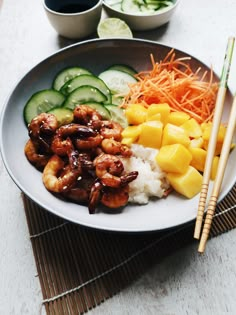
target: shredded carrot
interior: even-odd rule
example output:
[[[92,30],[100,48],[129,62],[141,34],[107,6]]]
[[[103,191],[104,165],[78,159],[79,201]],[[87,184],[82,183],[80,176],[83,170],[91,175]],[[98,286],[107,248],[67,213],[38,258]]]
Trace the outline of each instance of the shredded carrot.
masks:
[[[173,49],[172,49],[163,60],[158,63],[155,60],[153,55],[150,56],[152,67],[151,71],[143,71],[136,74],[137,82],[130,85],[130,93],[125,97],[121,106],[125,108],[130,104],[141,104],[146,107],[154,103],[168,103],[170,106],[172,111],[184,111],[194,118],[200,123],[210,121],[212,121],[218,87],[218,83],[213,81],[213,72],[211,68],[210,71],[209,80],[206,79],[208,72],[206,71],[201,75],[201,68],[199,68],[195,71],[193,71],[188,61],[192,58],[190,57],[177,58]]]

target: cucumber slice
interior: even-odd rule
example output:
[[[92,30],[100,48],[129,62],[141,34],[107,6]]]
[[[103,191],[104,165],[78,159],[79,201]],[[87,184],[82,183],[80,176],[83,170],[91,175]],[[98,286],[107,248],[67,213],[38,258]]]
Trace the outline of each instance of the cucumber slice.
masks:
[[[112,100],[111,104],[117,105],[121,105],[123,100],[123,97],[118,96],[114,95],[112,95]]]
[[[86,102],[88,103],[83,103],[83,105],[86,105],[94,109],[101,115],[104,120],[109,120],[111,119],[111,115],[109,111],[106,107],[99,103],[93,102]]]
[[[47,112],[51,109],[55,107],[58,107],[62,105],[65,99],[64,95],[57,91],[52,89],[45,89],[47,90],[42,90],[37,92],[33,94],[29,100],[27,102],[24,108],[24,113],[23,111],[24,119],[26,124],[29,124],[34,117],[43,112]]]
[[[109,89],[105,83],[99,78],[93,75],[84,74],[76,77],[71,80],[70,80],[64,84],[60,90],[60,92],[66,96],[67,96],[73,91],[77,88],[81,86],[88,85],[92,86],[100,90],[107,98],[107,102],[111,103],[111,93]]]
[[[61,107],[57,107],[48,111],[48,113],[54,114],[56,116],[59,126],[71,123],[72,122],[74,117],[73,115],[73,111],[69,109]]]
[[[128,123],[124,113],[123,109],[115,105],[111,104],[107,105],[103,105],[109,110],[111,117],[111,119],[115,121],[116,122],[120,123],[120,125],[124,128],[126,128],[128,125]]]
[[[122,11],[121,4],[123,2],[118,2],[116,3],[115,3],[111,5],[110,5],[113,9],[118,11]]]
[[[86,85],[78,88],[71,92],[65,101],[63,105],[64,108],[68,108],[72,110],[76,107],[74,106],[84,103],[88,102],[92,102],[103,103],[107,101],[107,97],[99,90],[92,86]]]
[[[137,72],[137,71],[131,67],[127,65],[123,64],[116,64],[111,66],[106,70],[117,70],[125,72],[133,76],[138,73]]]
[[[140,13],[140,7],[138,3],[136,1],[132,0],[123,0],[121,4],[122,11],[130,13]]]
[[[112,94],[118,94],[125,95],[129,92],[129,88],[128,84],[137,82],[137,80],[131,75],[125,72],[117,70],[107,70],[99,74],[99,78],[103,80],[110,90]]]
[[[64,69],[59,72],[54,79],[52,84],[52,88],[59,91],[62,86],[68,81],[79,75],[84,74],[92,74],[90,71],[84,68],[78,67],[70,67],[65,69]]]

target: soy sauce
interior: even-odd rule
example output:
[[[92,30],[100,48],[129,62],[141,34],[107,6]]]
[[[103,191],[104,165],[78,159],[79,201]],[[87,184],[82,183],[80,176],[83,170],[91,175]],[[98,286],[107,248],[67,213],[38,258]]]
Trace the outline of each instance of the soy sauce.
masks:
[[[76,13],[85,11],[91,8],[91,5],[87,4],[66,4],[61,7],[57,9],[57,12],[64,13]]]

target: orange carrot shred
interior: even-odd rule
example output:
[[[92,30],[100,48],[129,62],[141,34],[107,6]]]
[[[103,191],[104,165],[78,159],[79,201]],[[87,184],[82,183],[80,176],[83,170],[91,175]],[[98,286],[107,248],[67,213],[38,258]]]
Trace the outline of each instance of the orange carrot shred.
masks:
[[[177,58],[173,49],[171,49],[164,59],[158,63],[155,60],[152,54],[150,56],[152,68],[150,71],[141,71],[136,75],[137,81],[136,83],[130,84],[130,90],[127,96],[126,95],[121,106],[125,108],[131,104],[142,104],[145,108],[154,103],[168,103],[172,111],[182,111],[187,113],[194,118],[200,123],[210,121],[212,121],[218,87],[218,83],[213,81],[213,72],[212,67],[210,70],[209,79],[207,80],[208,71],[204,71],[201,75],[201,67],[194,71],[193,70],[188,62],[192,57],[187,57]]]

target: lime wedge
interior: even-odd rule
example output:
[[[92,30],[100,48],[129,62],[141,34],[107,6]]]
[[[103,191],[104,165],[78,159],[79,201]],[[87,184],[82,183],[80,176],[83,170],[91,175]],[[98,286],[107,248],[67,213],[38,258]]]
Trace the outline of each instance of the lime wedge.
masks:
[[[101,38],[133,38],[133,35],[130,28],[129,27],[124,21],[118,18],[107,18],[105,19],[100,21],[97,28],[97,33],[100,39]]]

